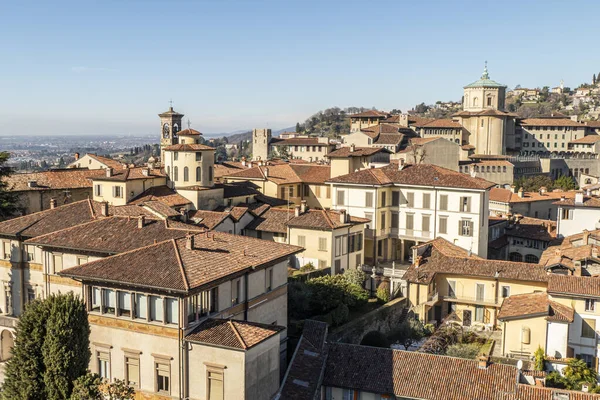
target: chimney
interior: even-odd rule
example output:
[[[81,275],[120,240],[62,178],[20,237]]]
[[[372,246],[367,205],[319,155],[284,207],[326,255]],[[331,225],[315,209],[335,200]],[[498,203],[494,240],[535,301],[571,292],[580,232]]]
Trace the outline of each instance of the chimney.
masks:
[[[296,218],[297,217],[300,215],[300,206],[295,206],[294,214]]]
[[[475,169],[475,166],[473,165],[472,164],[469,168],[469,172],[471,177],[474,178],[476,177],[477,173]]]
[[[480,355],[478,359],[478,368],[481,369],[487,369],[488,367],[489,360],[488,356],[484,355]]]
[[[244,168],[246,165],[246,161],[245,157],[242,157],[241,164]]]
[[[583,205],[584,199],[584,193],[580,191],[578,191],[575,195],[575,204],[578,205]]]
[[[194,235],[190,233],[186,236],[186,249],[189,250],[193,250],[194,248]]]
[[[142,168],[142,172],[143,176],[149,176],[150,174],[150,169],[148,168]]]
[[[109,210],[108,204],[109,203],[105,201],[100,203],[101,211],[101,215],[106,217],[107,216],[109,215],[108,208]]]
[[[138,219],[138,229],[142,229],[144,227],[145,223],[145,218],[144,216],[140,216]]]
[[[28,187],[32,188],[37,187],[37,181],[33,180],[29,180],[28,183]]]
[[[307,202],[306,200],[302,200],[301,203],[301,207],[300,211],[302,214],[306,212],[307,210]]]
[[[587,245],[589,244],[589,240],[590,232],[586,229],[584,229],[583,232],[583,242],[582,240],[583,245]]]
[[[399,161],[398,164],[398,170],[400,171],[404,168],[405,164],[405,159],[402,158],[397,161]]]
[[[346,223],[347,221],[347,214],[345,209],[341,209],[340,211],[339,209],[340,219],[340,223]]]
[[[269,168],[264,168],[263,173],[264,171],[264,175],[267,179],[269,176]]]
[[[540,187],[539,192],[539,194],[543,196],[547,192],[547,188],[545,186],[541,186],[543,187]]]
[[[106,171],[106,177],[112,177],[113,175],[113,168],[107,168]]]
[[[511,192],[516,194],[517,193],[517,189],[515,185],[511,185],[510,188]]]
[[[352,153],[355,151],[355,147],[354,143],[350,145],[350,147],[349,152]]]
[[[184,208],[183,207],[180,211],[180,217],[182,222],[187,222],[188,220],[188,214],[186,209]]]
[[[57,202],[56,198],[51,198],[50,201],[50,209],[53,209],[57,207]]]
[[[520,187],[518,191],[518,197],[520,198],[524,198],[524,192],[523,187]]]
[[[80,153],[76,152],[74,156],[76,161],[80,158]]]

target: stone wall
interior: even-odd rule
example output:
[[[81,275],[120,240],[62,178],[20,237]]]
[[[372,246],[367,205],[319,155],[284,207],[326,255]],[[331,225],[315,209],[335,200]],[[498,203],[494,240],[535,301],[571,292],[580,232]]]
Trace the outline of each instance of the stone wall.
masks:
[[[364,336],[371,331],[378,331],[386,335],[398,327],[399,324],[403,321],[406,316],[407,302],[405,297],[392,300],[378,308],[339,327],[330,331],[328,339],[329,342],[338,342],[354,344],[359,344]]]

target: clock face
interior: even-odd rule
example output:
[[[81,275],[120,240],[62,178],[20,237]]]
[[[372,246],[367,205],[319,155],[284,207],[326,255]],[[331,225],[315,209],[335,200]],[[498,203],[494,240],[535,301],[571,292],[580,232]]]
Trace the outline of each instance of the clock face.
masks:
[[[163,126],[163,136],[164,138],[168,138],[170,135],[170,128],[168,123],[165,123]]]

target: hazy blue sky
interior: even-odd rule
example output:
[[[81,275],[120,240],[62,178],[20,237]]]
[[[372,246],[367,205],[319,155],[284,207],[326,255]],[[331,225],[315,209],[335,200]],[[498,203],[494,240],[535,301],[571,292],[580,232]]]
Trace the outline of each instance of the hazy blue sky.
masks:
[[[159,129],[157,113],[165,111],[171,97],[177,110],[189,116],[193,127],[204,132],[224,132],[255,127],[285,128],[303,120],[316,111],[332,106],[363,106],[405,110],[422,101],[460,100],[463,86],[480,77],[484,60],[488,60],[491,78],[509,86],[556,86],[562,78],[571,88],[600,72],[600,52],[598,48],[599,1],[380,1],[226,1],[38,1],[0,1],[0,134],[119,133],[149,133]]]

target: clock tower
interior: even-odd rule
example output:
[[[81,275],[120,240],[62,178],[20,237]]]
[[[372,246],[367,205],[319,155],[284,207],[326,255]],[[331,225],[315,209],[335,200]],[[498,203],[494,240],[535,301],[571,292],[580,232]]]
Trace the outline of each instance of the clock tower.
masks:
[[[161,160],[164,164],[164,148],[171,145],[178,143],[178,133],[181,129],[182,119],[184,115],[177,112],[173,110],[172,103],[168,111],[160,114],[159,113],[161,128],[160,132],[161,136],[160,146],[161,148]]]

